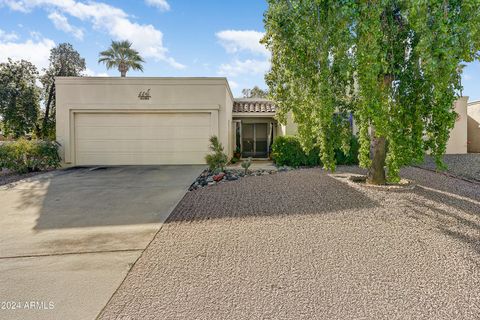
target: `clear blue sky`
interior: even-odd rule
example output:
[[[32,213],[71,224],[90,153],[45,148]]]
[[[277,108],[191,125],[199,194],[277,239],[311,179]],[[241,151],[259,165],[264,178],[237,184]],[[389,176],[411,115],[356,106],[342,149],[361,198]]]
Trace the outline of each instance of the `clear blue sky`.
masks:
[[[265,87],[263,75],[268,68],[268,52],[257,42],[263,31],[263,14],[267,3],[263,0],[125,0],[121,1],[101,0],[94,1],[76,0],[0,0],[0,61],[4,61],[7,57],[22,58],[32,61],[40,68],[47,66],[50,47],[62,42],[69,42],[86,58],[89,75],[118,75],[116,70],[107,70],[97,63],[98,52],[107,48],[111,40],[128,38],[146,59],[145,73],[129,72],[133,76],[227,76],[234,94],[238,96],[243,88],[258,86]],[[480,100],[480,63],[467,65],[464,72],[464,95],[470,96],[470,100]]]

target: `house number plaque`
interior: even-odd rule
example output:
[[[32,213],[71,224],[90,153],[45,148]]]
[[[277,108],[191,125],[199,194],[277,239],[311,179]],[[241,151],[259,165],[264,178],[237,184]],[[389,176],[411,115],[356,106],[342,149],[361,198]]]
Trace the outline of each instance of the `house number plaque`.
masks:
[[[150,89],[149,89],[145,91],[140,91],[138,95],[138,98],[141,100],[149,100],[151,97],[150,93]]]

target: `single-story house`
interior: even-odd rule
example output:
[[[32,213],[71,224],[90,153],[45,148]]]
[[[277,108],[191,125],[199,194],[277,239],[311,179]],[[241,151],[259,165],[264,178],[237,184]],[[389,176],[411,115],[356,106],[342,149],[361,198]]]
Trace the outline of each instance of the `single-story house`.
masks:
[[[61,146],[61,155],[65,165],[203,164],[205,155],[209,152],[209,138],[213,135],[218,136],[230,158],[238,149],[244,157],[267,158],[274,138],[278,135],[295,134],[297,128],[290,119],[285,127],[275,120],[275,107],[270,100],[258,99],[234,99],[226,78],[212,78],[82,77],[61,77],[56,79],[56,129],[57,139]]]
[[[277,135],[294,135],[298,130],[290,114],[287,118],[287,125],[281,125],[275,118],[275,105],[270,101],[263,99],[234,99],[226,78],[203,78],[95,77],[58,77],[56,81],[56,130],[57,140],[61,146],[60,152],[65,166],[84,165],[139,165],[162,164],[205,164],[204,156],[209,152],[209,138],[215,134],[223,145],[228,156],[232,157],[235,152],[240,152],[243,157],[268,158],[273,140]],[[456,102],[456,109],[460,116],[452,132],[452,136],[447,148],[447,153],[467,153],[466,103],[468,99],[463,97]]]

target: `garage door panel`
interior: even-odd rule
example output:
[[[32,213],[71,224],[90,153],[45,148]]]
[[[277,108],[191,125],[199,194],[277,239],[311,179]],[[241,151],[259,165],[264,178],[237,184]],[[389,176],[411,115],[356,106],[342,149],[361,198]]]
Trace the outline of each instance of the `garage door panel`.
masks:
[[[209,140],[212,130],[210,120],[210,113],[177,113],[173,114],[161,113],[146,114],[142,113],[128,113],[124,114],[110,113],[83,113],[75,115],[75,161],[77,165],[129,165],[142,164],[146,165],[163,164],[205,164],[204,158],[208,151]]]
[[[173,139],[177,140],[188,139],[208,139],[210,132],[209,127],[77,127],[76,134],[79,140],[97,140],[100,138],[106,140],[149,140],[156,139],[169,140]]]
[[[181,152],[185,150],[207,153],[209,151],[207,142],[203,139],[193,139],[189,140],[139,140],[131,144],[132,140],[77,140],[78,145],[77,148],[83,152],[140,152],[147,153],[151,152],[155,153],[162,152]]]
[[[204,164],[205,162],[204,158],[206,153],[202,152],[182,152],[181,156],[177,153],[144,153],[140,154],[136,153],[92,153],[82,152],[77,155],[77,162],[83,165],[122,165],[135,164],[147,165],[168,164]]]
[[[166,127],[202,127],[210,126],[210,115],[206,113],[199,113],[195,114],[187,113],[182,113],[142,114],[144,113],[136,114],[129,113],[121,114],[105,114],[100,113],[96,114],[77,114],[76,125],[79,127],[159,127],[157,126]]]

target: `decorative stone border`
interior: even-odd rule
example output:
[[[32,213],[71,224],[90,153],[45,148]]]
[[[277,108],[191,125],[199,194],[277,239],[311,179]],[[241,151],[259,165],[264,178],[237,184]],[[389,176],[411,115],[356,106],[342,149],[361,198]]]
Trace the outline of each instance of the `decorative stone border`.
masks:
[[[385,185],[377,185],[367,184],[366,181],[367,177],[365,175],[346,173],[334,173],[329,175],[338,180],[348,182],[346,183],[352,184],[363,187],[383,190],[390,191],[405,191],[412,190],[416,187],[416,183],[414,181],[405,179],[401,179],[399,183],[389,183]]]
[[[243,169],[228,169],[223,172],[216,173],[209,170],[204,170],[195,180],[191,185],[188,190],[191,191],[196,190],[201,188],[215,185],[231,181],[235,181],[241,178],[248,176],[259,176],[275,174],[278,172],[281,172],[293,170],[293,168],[284,166],[285,167],[278,167],[272,170],[270,169],[258,169],[248,170],[247,175]]]

